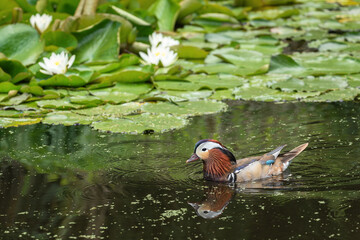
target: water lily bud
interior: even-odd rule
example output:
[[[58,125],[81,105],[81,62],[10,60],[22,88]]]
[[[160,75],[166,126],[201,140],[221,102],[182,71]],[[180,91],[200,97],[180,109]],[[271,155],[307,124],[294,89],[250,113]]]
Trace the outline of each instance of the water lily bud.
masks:
[[[8,97],[10,98],[16,96],[18,92],[17,90],[10,90],[8,93]]]

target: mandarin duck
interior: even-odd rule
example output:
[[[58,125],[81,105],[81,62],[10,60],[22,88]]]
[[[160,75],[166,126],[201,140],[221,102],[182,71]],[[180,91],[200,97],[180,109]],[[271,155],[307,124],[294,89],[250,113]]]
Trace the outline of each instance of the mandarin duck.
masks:
[[[205,139],[197,142],[195,146],[194,152],[190,158],[185,162],[188,163],[201,159],[203,163],[203,168],[204,178],[211,181],[235,183],[236,182],[243,182],[257,180],[267,178],[278,175],[285,171],[289,165],[291,160],[303,151],[308,145],[308,143],[303,144],[280,156],[280,152],[286,145],[281,146],[261,156],[250,157],[237,160],[231,152],[222,144],[219,141],[211,139]]]

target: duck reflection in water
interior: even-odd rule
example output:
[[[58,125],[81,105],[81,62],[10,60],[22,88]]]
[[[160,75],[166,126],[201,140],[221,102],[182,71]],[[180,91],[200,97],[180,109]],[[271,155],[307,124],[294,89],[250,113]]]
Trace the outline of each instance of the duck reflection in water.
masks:
[[[187,203],[193,207],[197,215],[205,219],[212,219],[218,217],[223,214],[223,212],[232,199],[237,193],[248,194],[261,194],[265,193],[276,194],[278,189],[284,189],[284,183],[286,179],[289,175],[289,173],[284,173],[284,174],[276,176],[263,180],[255,181],[251,182],[247,182],[232,184],[219,183],[211,182],[206,182],[206,185],[204,187],[204,198],[201,202]]]

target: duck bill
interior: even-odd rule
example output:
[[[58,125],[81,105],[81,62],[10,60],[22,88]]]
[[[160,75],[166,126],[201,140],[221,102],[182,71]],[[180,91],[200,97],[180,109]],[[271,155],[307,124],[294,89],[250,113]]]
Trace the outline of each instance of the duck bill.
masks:
[[[193,155],[192,153],[192,156],[185,162],[188,163],[201,159],[196,155],[196,154],[195,152]]]

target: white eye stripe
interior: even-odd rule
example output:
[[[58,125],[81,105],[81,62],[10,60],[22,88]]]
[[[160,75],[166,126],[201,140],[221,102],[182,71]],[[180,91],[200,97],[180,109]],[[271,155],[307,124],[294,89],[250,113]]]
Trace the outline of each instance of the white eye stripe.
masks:
[[[200,144],[197,149],[197,150],[201,151],[203,151],[201,150],[205,148],[207,150],[209,150],[215,148],[223,148],[220,144],[213,142],[207,142]]]

